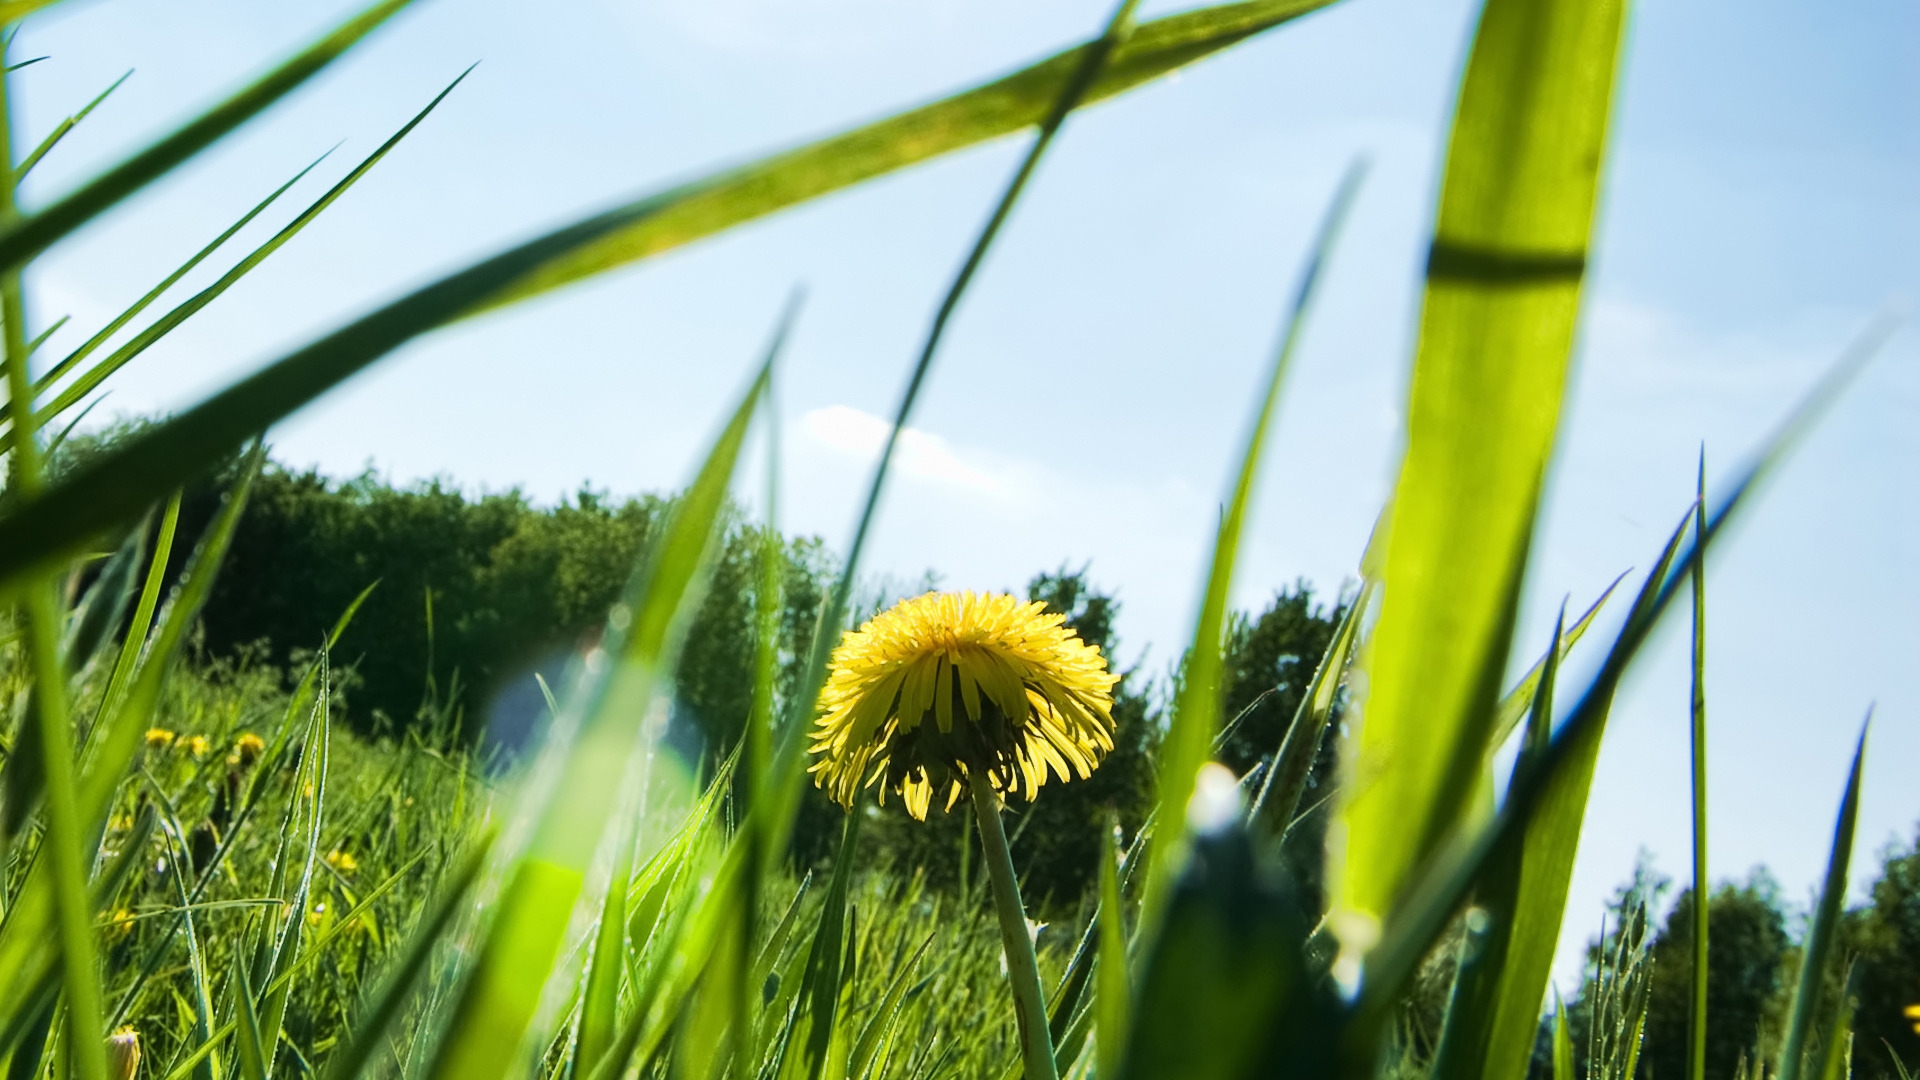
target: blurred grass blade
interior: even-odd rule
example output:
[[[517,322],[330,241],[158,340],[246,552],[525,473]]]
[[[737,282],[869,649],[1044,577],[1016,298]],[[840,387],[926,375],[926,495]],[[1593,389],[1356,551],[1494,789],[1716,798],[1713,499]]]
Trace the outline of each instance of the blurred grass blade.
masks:
[[[323,646],[319,660],[323,671],[319,702],[308,724],[307,738],[301,749],[287,812],[281,831],[281,851],[276,854],[273,877],[281,905],[263,926],[265,933],[253,980],[263,987],[259,1019],[262,1036],[264,1074],[274,1074],[291,988],[290,982],[274,988],[275,978],[292,966],[299,952],[311,903],[314,872],[320,862],[331,754],[331,685],[328,648]],[[290,872],[298,855],[298,880]]]
[[[15,170],[15,184],[26,177],[32,168],[76,126],[101,104],[131,76],[133,71],[129,69],[80,110],[62,120],[20,164]]]
[[[1757,452],[1678,561],[1664,555],[1648,584],[1660,583],[1650,595],[1644,588],[1599,668],[1567,716],[1536,767],[1517,779],[1494,821],[1471,840],[1459,839],[1421,868],[1409,891],[1404,913],[1392,926],[1369,962],[1357,1009],[1365,1022],[1355,1022],[1346,1040],[1348,1054],[1372,1055],[1368,1032],[1389,1015],[1398,995],[1462,903],[1493,850],[1526,830],[1561,772],[1578,766],[1590,730],[1603,723],[1614,689],[1693,568],[1717,538],[1887,340],[1898,321],[1889,313],[1873,320],[1793,408]]]
[[[0,229],[0,268],[16,268],[82,225],[208,147],[307,81],[405,6],[409,0],[380,0],[233,96],[35,214],[22,217]]]
[[[0,5],[0,25],[13,23],[34,12],[59,2],[61,0],[4,0]]]
[[[1483,8],[1456,107],[1434,234],[1407,413],[1407,441],[1393,500],[1380,616],[1370,644],[1365,720],[1350,747],[1349,775],[1367,778],[1347,792],[1337,825],[1335,929],[1351,954],[1364,954],[1402,898],[1410,875],[1452,835],[1471,803],[1499,695],[1539,494],[1555,438],[1599,182],[1625,6],[1624,0],[1489,0]]]
[[[1519,840],[1493,853],[1475,888],[1475,902],[1486,924],[1464,949],[1432,1071],[1432,1080],[1523,1080],[1537,1034],[1540,1005],[1547,988],[1592,773],[1594,755],[1590,752],[1580,766],[1564,772],[1562,782]],[[1535,766],[1550,739],[1553,693],[1565,625],[1563,605],[1537,686],[1523,744],[1513,769],[1516,777]]]
[[[162,517],[144,583],[132,618],[126,627],[119,656],[102,697],[97,716],[102,719],[113,715],[146,641],[163,585],[181,509],[181,493],[176,491],[169,499]]]
[[[322,155],[264,198],[185,262],[86,341],[38,378],[34,388],[36,396],[44,392],[96,351],[109,339],[155,302],[169,289],[221,247],[321,162],[327,155]]]
[[[1860,969],[1856,964],[1850,964],[1837,1000],[1832,1003],[1831,1016],[1824,1034],[1825,1052],[1821,1080],[1848,1080],[1852,1075],[1851,1065],[1853,1034],[1851,1030],[1854,1013],[1856,1008]]]
[[[610,1047],[617,1030],[617,1008],[626,951],[626,904],[631,874],[623,857],[612,874],[606,891],[581,1001],[579,1027],[574,1058],[575,1072],[589,1076]]]
[[[83,676],[119,624],[133,598],[136,574],[144,555],[145,521],[131,531],[105,563],[69,617],[61,648],[67,669],[77,677]]]
[[[807,1011],[806,1075],[814,1080],[821,1077],[837,1015],[842,977],[843,942],[847,920],[847,896],[862,813],[849,813],[846,817],[842,839],[834,861],[834,868],[809,951],[801,999]]]
[[[1101,902],[1097,912],[1099,952],[1096,968],[1095,1027],[1097,1075],[1101,1077],[1119,1077],[1128,1034],[1131,1003],[1123,909],[1117,867],[1117,853],[1112,829],[1103,830],[1099,884]]]
[[[1492,755],[1518,730],[1521,720],[1530,715],[1534,693],[1548,660],[1544,653],[1520,680],[1502,698],[1497,710],[1494,731],[1487,748],[1490,767]],[[1559,661],[1563,661],[1591,625],[1601,609],[1628,574],[1623,573],[1614,579],[1572,625],[1566,628],[1564,636],[1557,644]]]
[[[1552,1029],[1552,1080],[1578,1080],[1575,1070],[1567,1009],[1556,990]]]
[[[547,803],[538,809],[526,850],[513,862],[467,982],[462,988],[428,1075],[443,1080],[487,1080],[517,1069],[522,1046],[561,947],[574,908],[620,792],[645,719],[670,672],[691,610],[699,599],[709,550],[727,504],[727,492],[746,433],[797,312],[789,305],[748,388],[713,445],[621,606],[610,616],[601,677],[587,681],[569,707],[580,709],[579,735],[561,749],[560,772]]]
[[[1056,54],[996,80],[889,118],[687,184],[670,192],[630,205],[653,207],[623,227],[574,250],[557,254],[536,272],[486,302],[487,306],[508,303],[677,247],[741,223],[919,162],[1045,122],[1088,63],[1088,51],[1102,47],[1097,39]],[[1333,0],[1254,0],[1195,9],[1142,24],[1100,64],[1098,76],[1075,98],[1074,107],[1115,96],[1276,26],[1328,5]]]
[[[1199,767],[1207,761],[1222,707],[1223,636],[1237,555],[1267,437],[1290,365],[1321,277],[1366,169],[1364,161],[1356,161],[1347,171],[1327,209],[1303,270],[1277,347],[1273,355],[1240,460],[1235,481],[1217,531],[1205,591],[1180,681],[1180,690],[1162,748],[1158,778],[1157,829],[1147,853],[1146,880],[1140,918],[1146,940],[1151,941],[1186,855],[1186,808]]]
[[[1691,730],[1690,735],[1691,767],[1693,904],[1692,911],[1692,960],[1688,1047],[1688,1080],[1705,1080],[1708,1025],[1709,929],[1710,886],[1707,855],[1707,810],[1706,715],[1704,681],[1705,659],[1705,560],[1695,560],[1692,569]],[[1695,533],[1703,533],[1706,527],[1705,508],[1704,451],[1702,447],[1697,478],[1695,512]]]
[[[351,1035],[333,1055],[327,1074],[329,1080],[350,1080],[363,1074],[377,1052],[386,1044],[389,1028],[400,1017],[411,995],[413,984],[428,965],[449,925],[469,905],[471,892],[486,862],[493,836],[488,832],[465,854],[442,885],[439,894],[419,919],[402,954],[388,964],[380,986],[370,997]]]
[[[212,302],[301,231],[343,195],[421,123],[472,70],[470,66],[395,133],[311,205],[214,282],[167,313],[88,370],[39,411],[35,423],[41,426],[86,396],[104,380]],[[0,450],[4,450],[8,441],[0,438]],[[298,181],[298,174],[287,186]]]
[[[1046,117],[1089,47],[1079,47],[990,85],[886,122],[590,216],[430,284],[282,358],[192,409],[135,437],[0,519],[0,588],[29,568],[47,563],[204,470],[235,445],[272,425],[412,338],[480,309],[531,296],[598,271],[643,258],[882,173],[1034,124]],[[1163,18],[1140,28],[1086,91],[1091,98],[1115,94],[1331,2],[1327,0],[1249,0]],[[567,261],[602,240],[611,244],[584,261]]]
[[[1351,660],[1359,626],[1378,586],[1368,579],[1348,607],[1306,689],[1247,814],[1248,823],[1265,826],[1262,831],[1275,836],[1283,834],[1294,819],[1330,723],[1337,694]]]
[[[1037,120],[1040,128],[945,292],[906,383],[890,429],[877,461],[843,566],[817,626],[800,679],[800,691],[792,699],[769,766],[767,796],[760,810],[766,820],[760,832],[767,856],[784,849],[797,809],[803,762],[802,743],[826,674],[828,660],[845,622],[862,554],[902,433],[918,399],[949,322],[991,246],[1066,119],[1099,85],[1114,58],[1138,34],[1132,16],[1138,0],[1122,0],[1100,36],[1086,46],[1053,59],[1061,65],[1057,87],[1049,80],[1050,97],[1036,101],[1032,118],[1007,129],[1013,130]],[[970,96],[961,95],[933,109],[956,108]],[[1206,16],[1211,9],[1190,15]]]
[[[1789,1012],[1788,1024],[1775,1071],[1776,1080],[1800,1080],[1810,1048],[1807,1041],[1819,1013],[1831,958],[1842,921],[1857,815],[1867,726],[1863,724],[1836,824],[1833,843],[1823,885],[1806,938],[1798,985]]]
[[[883,1037],[889,1035],[898,1021],[902,1002],[910,983],[935,936],[935,932],[929,932],[918,948],[904,962],[894,961],[896,968],[894,976],[854,1045],[849,1059],[846,1074],[851,1080],[861,1080],[868,1075],[880,1048]]]
[[[239,469],[239,477],[179,580],[156,635],[116,712],[105,719],[100,750],[84,774],[81,785],[81,807],[90,822],[103,817],[145,731],[145,722],[162,690],[167,671],[212,590],[213,581],[238,524],[252,486],[265,462],[265,445],[257,443]]]
[[[238,1027],[236,1035],[238,1070],[241,1080],[267,1080],[266,1050],[262,1040],[262,1031],[252,988],[248,979],[244,957],[247,949],[235,949],[233,955],[233,972],[228,992],[236,1004]]]
[[[1489,970],[1527,965],[1523,972],[1494,971],[1506,985],[1498,991],[1480,990],[1482,1008],[1496,1012],[1461,1018],[1461,1067],[1492,1059],[1478,1055],[1510,1052],[1521,1040],[1522,1017],[1538,1007],[1549,970],[1595,758],[1617,676],[1670,593],[1673,565],[1694,513],[1691,506],[1670,535],[1636,597],[1608,660],[1555,738],[1541,746],[1536,729],[1549,718],[1539,709],[1532,710],[1536,737],[1511,777],[1506,799],[1493,823],[1477,835],[1464,855],[1436,858],[1415,888],[1405,912],[1369,960],[1350,1051],[1361,1052],[1366,1033],[1385,1018],[1470,888],[1517,889],[1516,912],[1506,936],[1521,943],[1519,959],[1503,958]],[[1530,1026],[1520,1068],[1532,1046]],[[1523,905],[1546,905],[1553,912],[1528,910]],[[1502,1056],[1501,1068],[1511,1069],[1512,1057]]]

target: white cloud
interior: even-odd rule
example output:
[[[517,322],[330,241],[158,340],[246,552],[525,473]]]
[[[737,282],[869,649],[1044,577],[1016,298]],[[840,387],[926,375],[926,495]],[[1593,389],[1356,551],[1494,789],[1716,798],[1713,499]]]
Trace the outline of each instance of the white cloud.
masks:
[[[994,495],[1010,495],[1018,485],[1014,470],[1002,466],[997,470],[979,459],[982,455],[958,450],[941,437],[912,427],[903,428],[895,459],[895,467],[903,474],[971,491]],[[836,405],[810,411],[801,418],[804,431],[820,444],[869,463],[881,453],[892,425],[887,421],[850,406]]]

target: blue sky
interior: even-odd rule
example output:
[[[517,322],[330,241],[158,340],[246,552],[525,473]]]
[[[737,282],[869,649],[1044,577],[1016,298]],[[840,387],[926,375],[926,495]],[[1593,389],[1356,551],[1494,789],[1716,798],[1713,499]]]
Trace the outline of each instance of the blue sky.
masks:
[[[1390,477],[1439,147],[1474,8],[1461,0],[1348,0],[1072,121],[958,316],[887,502],[869,568],[907,580],[933,568],[950,587],[1018,588],[1033,572],[1070,562],[1121,593],[1123,658],[1163,668],[1188,633],[1212,521],[1303,246],[1341,172],[1360,153],[1374,163],[1287,391],[1235,597],[1250,608],[1299,576],[1330,592],[1348,580]],[[279,109],[52,253],[30,282],[37,319],[74,315],[70,347],[320,151],[345,143],[288,201],[291,215],[475,59],[482,64],[427,123],[315,225],[217,304],[117,378],[99,416],[179,408],[393,292],[584,211],[986,79],[1092,31],[1106,0],[593,0],[542,5],[427,0]],[[1528,590],[1521,650],[1538,651],[1563,595],[1583,603],[1623,569],[1645,565],[1689,498],[1698,446],[1724,476],[1876,309],[1920,287],[1920,11],[1898,0],[1817,6],[1805,0],[1644,0],[1635,10],[1581,347]],[[584,483],[619,493],[681,483],[795,282],[811,293],[781,384],[786,526],[843,544],[868,463],[932,307],[1023,144],[1011,139],[895,176],[411,346],[273,433],[277,456],[345,476],[370,465],[399,482],[434,475],[555,500]],[[1870,702],[1878,702],[1861,822],[1860,864],[1920,819],[1920,637],[1919,334],[1905,328],[1787,468],[1710,568],[1710,663],[1713,873],[1731,877],[1764,860],[1800,902],[1823,864],[1850,743]],[[32,177],[27,199],[46,199],[168,127],[345,13],[346,5],[76,0],[28,23],[18,53],[53,57],[20,75],[20,117],[32,139],[130,67],[136,75]],[[1669,875],[1687,863],[1686,664],[1680,622],[1657,640],[1619,700],[1593,792],[1562,954],[1598,923],[1600,902],[1646,849]]]

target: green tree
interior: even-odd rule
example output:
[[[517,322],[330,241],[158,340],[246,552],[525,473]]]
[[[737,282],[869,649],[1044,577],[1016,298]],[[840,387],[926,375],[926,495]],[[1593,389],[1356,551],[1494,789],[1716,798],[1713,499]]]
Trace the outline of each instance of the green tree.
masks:
[[[1870,903],[1851,914],[1843,932],[1847,951],[1853,956],[1858,980],[1853,1065],[1856,1077],[1892,1079],[1901,1073],[1894,1065],[1895,1055],[1909,1074],[1920,1064],[1920,1034],[1915,1031],[1916,1021],[1904,1011],[1920,1002],[1920,839],[1919,835],[1911,847],[1894,846],[1884,853],[1879,877],[1872,886]]]
[[[1787,982],[1791,943],[1777,885],[1764,869],[1756,869],[1744,882],[1723,884],[1711,893],[1708,903],[1708,1019],[1705,1069],[1708,1080],[1733,1080],[1743,1059],[1750,1062],[1770,1059],[1778,1032],[1773,1030]],[[1652,985],[1640,1071],[1649,1080],[1684,1080],[1688,1073],[1688,1045],[1691,1002],[1693,890],[1682,890],[1652,944]]]
[[[1276,592],[1271,602],[1257,615],[1233,614],[1226,635],[1224,717],[1237,718],[1270,690],[1274,693],[1244,718],[1222,747],[1218,759],[1243,776],[1275,753],[1334,634],[1346,604],[1336,603],[1329,608],[1316,602],[1312,586],[1303,580]]]

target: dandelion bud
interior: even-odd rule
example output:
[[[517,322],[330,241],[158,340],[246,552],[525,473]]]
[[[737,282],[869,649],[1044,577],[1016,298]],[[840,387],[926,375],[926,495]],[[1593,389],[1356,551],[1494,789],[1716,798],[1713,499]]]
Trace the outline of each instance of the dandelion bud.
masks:
[[[123,1027],[108,1038],[106,1049],[108,1080],[133,1080],[137,1072],[141,1056],[139,1035],[132,1027]]]

